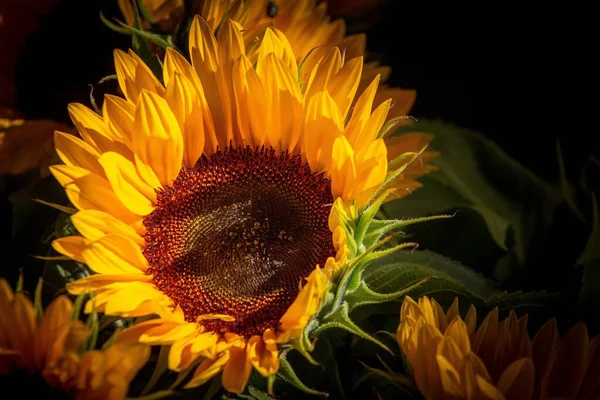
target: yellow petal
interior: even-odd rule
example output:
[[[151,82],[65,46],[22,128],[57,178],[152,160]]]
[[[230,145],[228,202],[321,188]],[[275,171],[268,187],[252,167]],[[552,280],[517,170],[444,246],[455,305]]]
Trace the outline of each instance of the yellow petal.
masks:
[[[110,131],[113,135],[119,139],[130,148],[134,126],[134,122],[135,104],[113,95],[107,94],[104,99],[103,108],[103,114],[104,120]]]
[[[163,71],[163,77],[167,91],[176,73],[180,73],[188,79],[198,93],[203,92],[202,85],[198,77],[193,68],[185,58],[177,51],[170,47],[166,49]]]
[[[187,77],[176,71],[169,87],[167,85],[167,100],[176,118],[183,133],[184,150],[183,165],[191,168],[201,156],[203,152],[205,142],[203,112],[196,91]]]
[[[463,398],[463,392],[459,374],[455,367],[447,360],[441,355],[437,355],[436,358],[439,367],[441,383],[445,393],[451,396],[455,396],[457,398]]]
[[[98,162],[100,155],[94,148],[82,140],[73,135],[57,131],[54,134],[54,141],[56,150],[59,157],[66,165],[79,167],[87,170],[100,176],[104,176],[104,172]]]
[[[34,307],[31,301],[21,293],[17,293],[14,298],[12,305],[9,309],[9,318],[12,323],[11,329],[7,329],[8,336],[13,349],[19,352],[26,367],[32,372],[35,366],[34,354],[32,344],[36,327],[35,312]]]
[[[561,341],[556,355],[553,361],[553,365],[547,381],[547,385],[541,388],[540,398],[550,398],[554,397],[567,398],[575,398],[584,376],[588,361],[588,355],[589,339],[586,325],[583,323],[578,323],[570,329]]]
[[[274,53],[270,53],[262,61],[262,68],[256,70],[265,89],[268,110],[269,114],[266,123],[267,137],[269,145],[277,151],[294,151],[299,139],[302,120],[302,98],[296,77],[284,62],[276,57]]]
[[[85,304],[85,313],[91,313],[94,309],[98,312],[113,315],[127,317],[137,317],[153,315],[157,302],[165,306],[170,302],[172,306],[172,301],[161,292],[156,289],[153,284],[144,282],[122,282],[111,285],[115,288],[108,289],[104,288],[100,290],[95,291],[96,295]]]
[[[125,286],[133,282],[152,282],[152,276],[146,275],[141,275],[137,274],[96,274],[67,283],[66,287],[70,294],[77,295],[84,293],[95,293],[110,289],[117,289]]]
[[[143,246],[145,242],[142,237],[138,235],[134,228],[130,225],[124,223],[108,213],[96,210],[84,210],[76,213],[70,218],[77,231],[90,241],[94,241],[108,234],[122,234],[127,236],[134,240],[139,246]]]
[[[116,342],[138,342],[149,344],[169,345],[176,341],[188,338],[192,335],[196,334],[198,328],[196,324],[177,321],[171,321],[163,319],[152,319],[152,320],[140,322],[120,332],[117,336]]]
[[[296,60],[296,58],[289,42],[285,35],[280,31],[273,27],[266,29],[266,30],[258,52],[257,71],[261,74],[260,70],[264,60],[269,54],[272,54],[283,62],[292,73],[297,80],[298,74],[298,70]]]
[[[346,128],[346,136],[353,147],[359,141],[361,134],[370,118],[373,104],[373,100],[381,77],[378,75],[361,95],[354,106],[352,114]]]
[[[113,136],[101,117],[93,111],[80,103],[72,103],[68,105],[68,111],[72,121],[79,132],[86,142],[100,153],[108,151],[115,151],[123,153],[127,153],[127,146],[120,142],[118,138]]]
[[[143,90],[140,95],[135,114],[135,131],[133,137],[133,146],[137,168],[139,173],[150,186],[156,188],[160,185],[170,185],[180,172],[183,156],[183,142],[180,128],[166,100],[154,93]]]
[[[446,336],[452,338],[454,342],[458,347],[459,351],[463,354],[468,354],[471,350],[471,346],[468,331],[467,325],[459,318],[455,318],[448,326],[445,333]]]
[[[52,174],[58,182],[63,188],[75,180],[91,173],[89,170],[79,167],[59,164],[48,167]]]
[[[304,136],[304,149],[307,159],[312,171],[324,171],[328,170],[331,164],[331,157],[334,140],[343,134],[343,122],[341,114],[335,102],[328,92],[324,91],[318,93],[311,98],[308,105],[306,115],[306,122]]]
[[[190,54],[193,66],[203,86],[205,96],[208,104],[209,104],[218,141],[218,146],[223,149],[229,146],[230,142],[235,139],[233,135],[232,124],[231,96],[229,88],[231,76],[224,76],[219,70],[219,63],[217,42],[208,24],[200,17],[196,16],[193,21],[190,30],[189,42]]]
[[[208,358],[214,358],[216,355],[214,349],[220,336],[212,332],[206,332],[201,334],[197,334],[190,338],[182,339],[178,340],[173,344],[169,353],[169,358],[168,362],[169,368],[175,371],[181,371],[186,369],[197,359],[201,356],[211,356]]]
[[[307,283],[302,288],[294,301],[280,319],[280,328],[285,334],[278,338],[278,342],[283,342],[288,340],[306,326],[310,318],[317,312],[328,281],[327,277],[318,266],[316,267],[307,279]]]
[[[223,386],[227,391],[235,393],[241,393],[245,390],[252,368],[247,350],[247,346],[245,344],[241,346],[232,346],[229,351],[229,359],[223,368],[222,381]]]
[[[340,136],[334,140],[331,158],[333,162],[330,169],[331,179],[331,187],[333,198],[340,198],[344,201],[353,200],[357,195],[358,174],[353,151],[348,142],[344,136]]]
[[[115,194],[109,182],[95,174],[89,174],[76,179],[65,187],[67,196],[73,205],[79,210],[97,210],[106,212],[112,215],[116,218],[126,223],[131,224],[139,220],[139,216],[135,215],[124,206]]]
[[[137,171],[133,163],[118,153],[111,152],[107,152],[100,157],[99,162],[102,166],[115,194],[124,205],[133,213],[142,216],[146,216],[154,210],[154,206],[156,202],[156,190],[142,180]]]
[[[590,341],[589,348],[589,352],[587,372],[578,392],[577,398],[582,399],[592,399],[594,394],[597,394],[600,387],[600,334]]]
[[[88,241],[84,238],[80,236],[69,236],[57,239],[52,242],[52,247],[58,252],[76,261],[84,263],[85,261],[82,254],[83,250],[87,247]]]
[[[476,376],[476,382],[478,386],[479,391],[484,395],[486,399],[495,400],[505,400],[505,398],[501,392],[493,385],[482,376]]]
[[[150,70],[138,56],[132,51],[126,53],[121,50],[117,49],[114,52],[114,57],[115,67],[120,88],[130,102],[136,103],[142,91],[145,90],[153,92],[161,96],[164,95],[164,89],[158,80]]]
[[[507,399],[518,398],[530,399],[533,394],[535,381],[534,364],[530,358],[524,358],[514,362],[508,366],[502,374],[497,385],[498,389]]]
[[[126,236],[118,234],[109,234],[91,243],[82,252],[83,257],[90,268],[97,273],[106,274],[144,274],[148,267],[148,263],[139,246],[133,240]]]
[[[263,376],[267,377],[271,376],[277,372],[279,368],[279,361],[278,348],[274,341],[274,336],[272,337],[273,341],[268,344],[259,336],[252,336],[248,342],[248,349],[250,361],[255,369]],[[268,329],[269,335],[273,335],[272,331]]]
[[[141,282],[137,282],[126,286],[108,296],[104,309],[104,313],[111,315],[132,315],[132,313],[139,315],[147,315],[152,313],[151,304],[154,298],[164,296],[153,285]],[[98,301],[101,302],[102,294],[98,294]]]
[[[186,389],[197,387],[203,384],[215,376],[222,371],[223,367],[229,360],[230,356],[230,352],[223,352],[218,358],[214,359],[204,359],[196,369],[193,376],[189,381],[184,387]]]
[[[554,357],[558,348],[559,340],[559,334],[555,319],[551,319],[544,324],[539,330],[532,341],[532,356],[535,366],[536,382],[542,382],[546,379],[552,367],[552,360]]]
[[[59,296],[45,309],[43,318],[40,323],[36,332],[36,337],[33,343],[34,350],[36,358],[36,367],[41,370],[44,366],[46,362],[50,362],[55,361],[58,357],[62,355],[61,352],[55,353],[52,352],[54,343],[58,340],[62,339],[63,346],[65,337],[60,338],[61,333],[64,337],[70,327],[71,315],[73,308],[72,302],[65,296]],[[66,327],[66,332],[61,332],[61,330]]]

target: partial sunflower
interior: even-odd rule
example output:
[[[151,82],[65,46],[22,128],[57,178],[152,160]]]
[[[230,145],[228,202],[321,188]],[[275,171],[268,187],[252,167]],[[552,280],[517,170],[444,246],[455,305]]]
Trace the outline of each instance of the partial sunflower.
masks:
[[[50,163],[56,162],[52,137],[55,130],[65,131],[69,129],[66,125],[52,120],[25,120],[20,118],[11,110],[0,110],[0,175],[18,175],[39,167],[39,172],[42,177],[49,175],[48,167]]]
[[[53,149],[52,136],[55,129],[63,130],[68,129],[63,124],[50,120],[26,120],[15,110],[16,96],[15,73],[19,59],[29,37],[38,29],[41,16],[48,13],[59,2],[56,0],[28,2],[26,8],[18,1],[3,1],[0,5],[0,152],[0,176],[9,175],[18,175],[39,167],[41,176],[48,175],[48,163],[52,156]]]
[[[458,298],[445,313],[436,301],[423,296],[416,302],[407,295],[402,305],[397,333],[397,340],[411,367],[418,389],[426,399],[547,399],[552,398],[585,400],[598,398],[600,394],[600,335],[590,341],[585,324],[578,323],[560,340],[555,320],[551,320],[542,326],[532,341],[527,334],[527,316],[518,318],[513,310],[506,319],[498,323],[498,308],[491,311],[477,329],[476,309],[471,305],[464,319],[459,315]]]
[[[254,63],[247,56],[241,25],[231,20],[224,21],[217,39],[206,21],[196,16],[190,29],[189,46],[191,65],[176,50],[168,49],[164,60],[163,85],[135,53],[115,50],[115,64],[120,87],[126,97],[105,96],[102,117],[81,104],[70,104],[69,113],[83,140],[58,132],[55,136],[56,151],[65,164],[50,167],[78,211],[71,219],[81,236],[64,237],[53,242],[56,251],[87,264],[96,274],[66,285],[72,294],[92,291],[98,311],[127,318],[157,314],[161,317],[142,322],[121,333],[118,340],[170,346],[169,368],[179,372],[199,363],[187,387],[198,386],[222,371],[223,387],[232,392],[243,392],[253,367],[266,377],[273,377],[279,368],[278,345],[298,339],[311,317],[319,310],[322,296],[348,258],[347,234],[331,211],[335,204],[346,203],[361,208],[381,186],[388,172],[387,149],[381,135],[391,104],[390,99],[373,109],[380,76],[355,100],[363,66],[361,57],[344,60],[338,48],[331,49],[300,81],[296,57],[285,35],[275,28],[267,29],[257,49]]]
[[[127,394],[130,382],[149,358],[150,351],[148,346],[137,344],[115,344],[104,350],[81,351],[83,345],[90,334],[84,323],[78,319],[73,304],[69,298],[63,295],[58,297],[43,311],[35,306],[23,293],[14,293],[5,279],[0,279],[0,384],[6,393],[19,393],[22,397],[62,399],[124,399]]]

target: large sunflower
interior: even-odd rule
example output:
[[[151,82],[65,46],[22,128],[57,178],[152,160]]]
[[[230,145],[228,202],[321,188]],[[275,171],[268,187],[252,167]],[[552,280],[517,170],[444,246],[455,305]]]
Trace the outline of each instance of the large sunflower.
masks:
[[[82,352],[81,348],[91,333],[84,323],[77,318],[78,313],[68,296],[59,296],[43,311],[33,303],[22,293],[14,293],[8,284],[4,279],[0,279],[0,382],[5,393],[19,393],[23,397],[60,399],[64,398],[87,399],[124,399],[128,391],[130,382],[148,359],[150,352],[148,346],[139,344],[115,344],[104,350],[90,350]]]
[[[388,172],[387,149],[381,135],[390,107],[391,99],[372,109],[380,78],[376,77],[362,94],[355,100],[363,66],[361,57],[345,60],[335,47],[304,75],[299,73],[294,52],[285,36],[275,28],[267,29],[259,45],[247,52],[241,25],[231,20],[225,21],[216,39],[208,22],[196,16],[191,27],[189,39],[191,65],[178,53],[169,48],[164,59],[163,84],[133,52],[114,51],[118,81],[125,97],[105,96],[102,117],[79,103],[68,106],[71,117],[84,140],[59,132],[55,134],[56,151],[65,164],[50,167],[78,211],[71,219],[81,235],[57,239],[52,246],[61,253],[87,264],[96,274],[68,284],[70,293],[92,292],[97,309],[105,314],[133,317],[156,314],[160,317],[140,323],[121,333],[120,340],[171,346],[168,367],[178,372],[200,362],[188,387],[198,386],[221,371],[224,388],[232,392],[243,392],[253,366],[264,376],[271,376],[279,369],[278,344],[295,340],[319,307],[323,293],[347,258],[346,234],[331,211],[335,203],[361,207],[379,189]]]

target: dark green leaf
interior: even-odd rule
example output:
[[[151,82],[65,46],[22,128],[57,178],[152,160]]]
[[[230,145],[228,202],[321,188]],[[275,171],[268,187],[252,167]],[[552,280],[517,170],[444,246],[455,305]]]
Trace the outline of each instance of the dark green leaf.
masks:
[[[363,276],[364,281],[371,290],[380,293],[393,293],[415,284],[425,279],[430,279],[414,289],[411,296],[418,297],[426,294],[435,295],[436,299],[445,296],[450,303],[455,296],[467,297],[471,302],[482,303],[491,297],[493,290],[491,283],[479,274],[460,263],[438,254],[428,251],[400,251],[377,262],[365,269]]]
[[[420,215],[444,211],[450,208],[474,207],[483,212],[493,237],[500,247],[506,247],[506,229],[510,226],[514,232],[514,251],[519,261],[523,262],[536,230],[542,230],[551,223],[555,209],[563,200],[558,188],[543,181],[509,156],[494,142],[475,132],[438,121],[421,120],[413,124],[399,129],[397,133],[417,131],[430,133],[436,135],[429,148],[442,154],[432,162],[439,168],[429,176],[423,187],[407,198],[398,201],[393,213],[395,217],[405,217],[410,208],[411,200],[414,207],[416,200],[410,198],[419,195],[420,199],[427,198],[426,203],[417,205]],[[437,186],[430,187],[430,181],[437,181]]]

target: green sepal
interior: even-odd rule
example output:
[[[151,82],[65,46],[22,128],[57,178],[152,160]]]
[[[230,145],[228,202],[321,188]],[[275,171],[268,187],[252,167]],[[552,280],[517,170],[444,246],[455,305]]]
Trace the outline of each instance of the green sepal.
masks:
[[[43,312],[42,295],[43,279],[39,277],[38,281],[38,285],[37,283],[34,296],[34,307],[37,321],[41,321],[43,317]]]
[[[316,337],[315,338],[325,331],[332,328],[338,328],[343,329],[359,337],[369,341],[377,345],[391,354],[393,353],[383,342],[365,332],[353,322],[349,316],[349,308],[348,303],[344,301],[325,317],[321,321],[320,326],[311,333],[311,336]]]
[[[97,105],[96,100],[93,94],[94,90],[94,88],[92,84],[88,84],[88,86],[90,89],[90,90],[89,96],[90,102],[95,112],[100,116],[102,116],[101,112]]]
[[[393,384],[402,387],[406,388],[410,390],[417,390],[412,380],[408,377],[400,373],[395,372],[377,355],[378,360],[379,360],[385,369],[385,370],[378,369],[367,365],[361,361],[359,361],[369,372],[373,374],[384,378]],[[361,379],[361,382],[357,382],[356,387],[363,381]]]
[[[387,302],[395,300],[411,292],[415,289],[426,283],[435,277],[425,277],[416,283],[412,284],[407,287],[391,293],[378,293],[369,288],[365,282],[361,280],[358,288],[353,291],[346,294],[345,298],[349,306],[349,310],[350,312],[356,308],[367,305]]]
[[[412,242],[404,242],[406,243],[401,243],[390,248],[383,250],[369,252],[365,257],[364,264],[368,264],[382,258],[393,254],[398,251],[405,249],[412,246],[414,250],[418,247],[418,243]]]
[[[92,299],[93,305],[93,310],[89,315],[86,322],[86,326],[90,331],[90,336],[87,343],[87,350],[91,350],[96,347],[99,331],[99,323],[98,314],[96,310],[95,303],[95,298]]]
[[[31,200],[39,203],[53,208],[68,214],[73,214],[77,212],[75,208],[63,206],[55,203],[45,201],[45,200],[40,199],[36,198],[32,198]]]
[[[384,138],[391,130],[395,128],[398,123],[403,120],[411,120],[416,121],[418,120],[414,117],[410,116],[397,116],[399,117],[392,118],[387,121],[386,122],[379,131],[377,136],[377,140],[378,139]]]
[[[381,206],[385,200],[394,190],[387,190],[376,198],[364,211],[359,214],[358,222],[354,234],[354,238],[360,247],[366,234],[370,224],[375,216],[378,212]]]
[[[122,23],[122,22],[115,19],[118,23],[119,24],[116,24],[107,19],[101,11],[99,14],[101,22],[110,29],[118,33],[126,35],[130,35],[131,34],[129,30],[121,26],[123,25],[127,25]]]
[[[71,317],[71,319],[76,320],[78,320],[83,306],[84,299],[86,295],[85,293],[82,293],[76,297],[74,302],[73,309]]]
[[[310,363],[317,366],[321,364],[314,359],[311,354],[314,349],[314,342],[310,338],[310,334],[320,323],[313,317],[308,323],[304,330],[302,332],[301,336],[291,341],[290,345],[293,349],[297,351]]]
[[[276,375],[278,379],[279,378],[305,393],[317,396],[328,397],[328,393],[312,389],[305,385],[298,377],[287,359],[287,355],[290,350],[283,350],[280,355],[280,366],[279,370]]]
[[[24,282],[24,275],[22,267],[19,271],[19,276],[15,289],[15,293],[21,293],[23,292]]]
[[[363,240],[364,247],[371,247],[382,237],[387,234],[398,230],[405,227],[419,223],[426,222],[434,220],[454,217],[456,214],[442,214],[438,215],[434,215],[426,217],[406,219],[404,220],[372,220]]]

